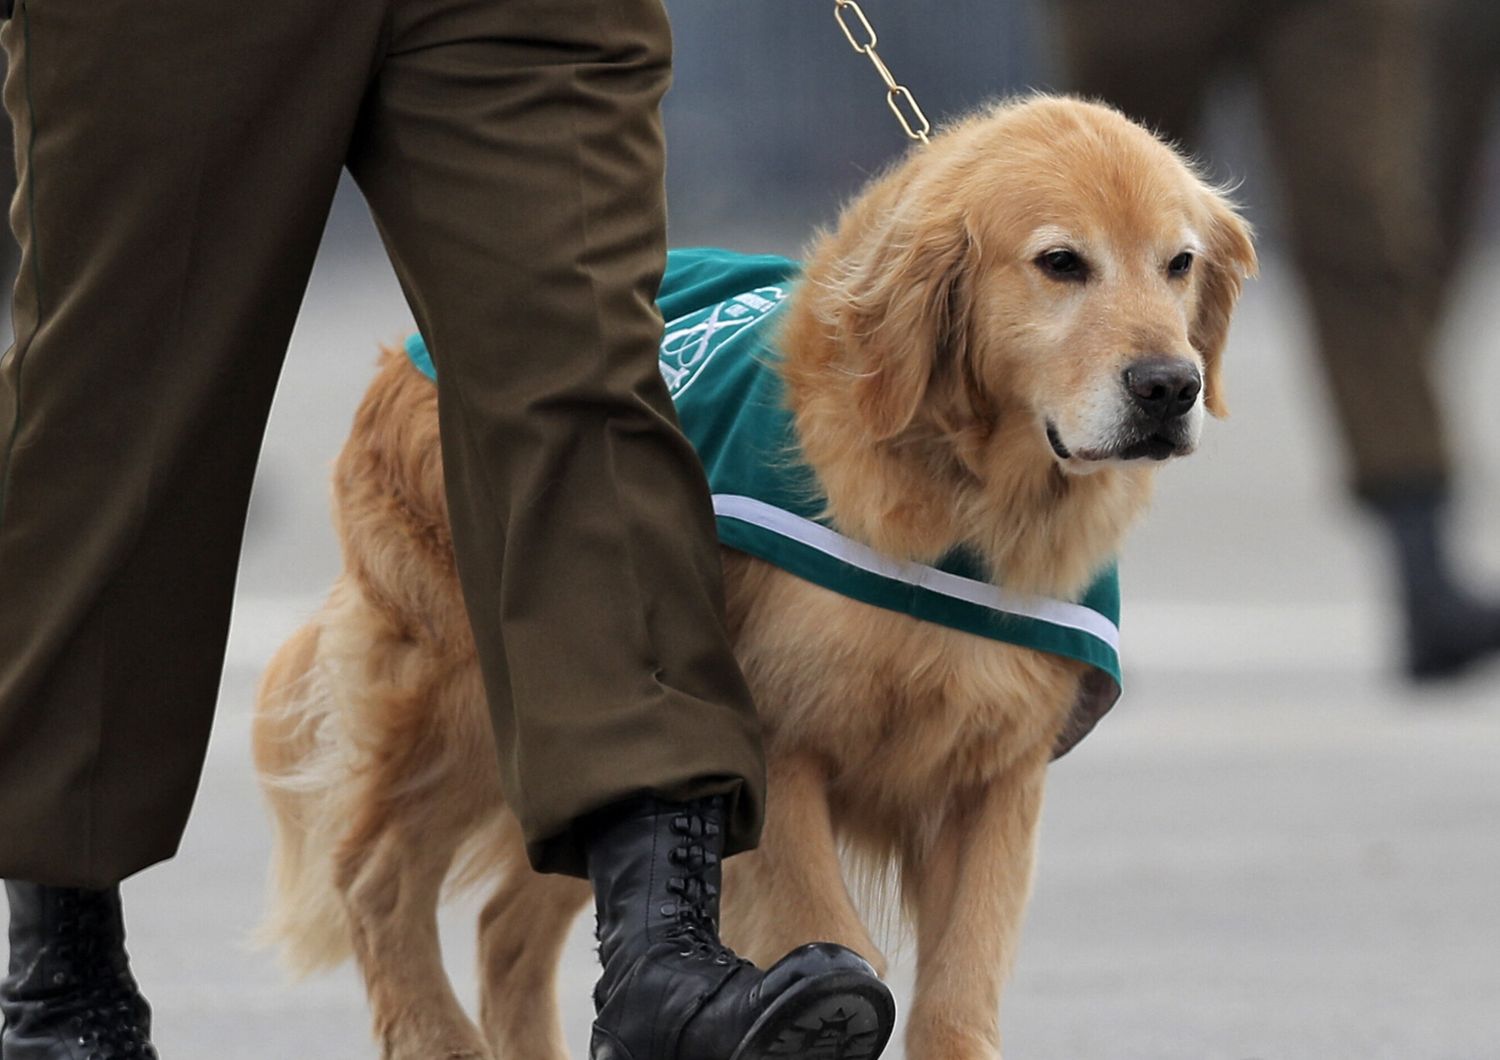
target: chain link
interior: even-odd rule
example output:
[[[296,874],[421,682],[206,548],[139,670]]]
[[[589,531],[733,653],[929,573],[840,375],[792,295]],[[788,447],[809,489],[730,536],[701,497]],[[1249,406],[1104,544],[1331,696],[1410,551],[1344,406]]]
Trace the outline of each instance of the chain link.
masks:
[[[887,87],[887,103],[909,139],[925,144],[929,142],[930,123],[909,89],[897,81],[877,52],[878,36],[857,0],[835,0],[835,18],[852,48],[869,59]]]

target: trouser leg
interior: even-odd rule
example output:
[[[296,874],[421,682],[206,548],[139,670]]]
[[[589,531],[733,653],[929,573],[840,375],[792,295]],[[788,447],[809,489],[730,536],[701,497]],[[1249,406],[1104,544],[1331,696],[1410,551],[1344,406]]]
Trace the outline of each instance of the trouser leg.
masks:
[[[275,0],[251,5],[199,0],[20,0],[4,38],[11,62],[5,95],[20,147],[20,186],[12,216],[24,253],[16,299],[17,343],[0,368],[0,870],[6,878],[103,887],[174,852],[196,789],[218,685],[246,501],[269,401],[375,53],[379,4]]]
[[[1290,9],[1267,35],[1257,68],[1270,138],[1286,193],[1291,246],[1310,297],[1321,358],[1352,464],[1352,486],[1364,498],[1412,488],[1440,489],[1449,472],[1443,422],[1428,370],[1432,323],[1423,308],[1424,269],[1431,256],[1432,214],[1421,167],[1420,27],[1414,7],[1403,0],[1326,0]]]
[[[753,844],[759,827],[764,771],[754,707],[726,639],[720,565],[704,473],[679,428],[656,362],[661,323],[652,303],[664,261],[663,149],[658,105],[669,79],[670,37],[659,0],[511,0],[503,5],[444,0],[398,0],[391,44],[352,161],[438,367],[442,445],[457,560],[493,714],[506,796],[523,824],[535,865],[581,876],[586,869],[574,822],[591,811],[642,789],[677,798],[723,793],[731,796],[730,851]]]
[[[0,346],[8,343],[10,324],[11,298],[19,261],[19,249],[8,227],[0,232]],[[16,184],[14,148],[14,138],[8,115],[0,108],[0,150],[0,203],[9,204],[14,196]],[[0,50],[0,71],[4,70],[4,52]]]
[[[1191,153],[1200,151],[1204,101],[1215,78],[1227,72],[1248,34],[1247,22],[1254,17],[1256,5],[1248,0],[1162,0],[1147,5],[1121,4],[1113,0],[1066,0],[1051,7],[1068,89],[1085,97],[1103,99]]]
[[[1424,35],[1425,93],[1431,104],[1422,145],[1428,163],[1424,166],[1434,195],[1437,224],[1431,259],[1426,268],[1430,316],[1435,326],[1441,322],[1453,285],[1475,242],[1474,209],[1483,189],[1483,161],[1492,138],[1491,120],[1500,97],[1500,6],[1485,0],[1443,0],[1430,6]]]

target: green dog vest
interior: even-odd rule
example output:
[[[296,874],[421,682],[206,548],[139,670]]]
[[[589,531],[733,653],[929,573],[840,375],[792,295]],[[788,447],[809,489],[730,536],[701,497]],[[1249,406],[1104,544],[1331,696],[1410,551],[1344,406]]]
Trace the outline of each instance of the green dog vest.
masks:
[[[1119,629],[1120,594],[1116,566],[1108,565],[1078,601],[1053,600],[1009,592],[988,576],[976,552],[956,549],[931,566],[887,557],[844,535],[822,514],[823,498],[811,469],[803,461],[777,367],[781,356],[774,344],[777,320],[801,271],[797,263],[779,256],[742,254],[716,249],[671,250],[657,301],[666,324],[659,360],[683,429],[706,467],[721,544],[758,557],[804,579],[861,602],[988,638],[1088,663],[1077,703],[1054,752],[1059,756],[1074,746],[1113,705],[1120,695]],[[423,337],[413,334],[405,344],[409,360],[427,376],[437,376]]]

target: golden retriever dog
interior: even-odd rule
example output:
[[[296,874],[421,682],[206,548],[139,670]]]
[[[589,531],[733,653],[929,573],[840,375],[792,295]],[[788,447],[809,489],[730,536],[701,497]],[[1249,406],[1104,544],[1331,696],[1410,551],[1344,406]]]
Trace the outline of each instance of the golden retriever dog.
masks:
[[[795,428],[838,531],[890,557],[928,563],[960,544],[979,552],[1013,592],[1075,601],[1145,509],[1164,459],[1193,452],[1207,413],[1224,414],[1221,361],[1232,310],[1257,261],[1246,225],[1174,150],[1112,109],[1078,100],[1038,97],[999,103],[955,122],[872,182],[814,242],[781,321],[782,377]],[[302,972],[355,956],[367,984],[376,1032],[386,1057],[560,1060],[566,1055],[553,986],[563,939],[591,896],[586,882],[530,872],[516,823],[501,801],[492,733],[450,548],[438,441],[436,388],[395,352],[386,352],[335,471],[336,522],[346,564],[322,610],[282,647],[263,676],[254,752],[277,828],[269,935]],[[1044,776],[1084,680],[1085,664],[865,605],[727,548],[722,554],[732,641],[761,711],[769,765],[769,802],[762,846],[725,864],[724,940],[762,966],[810,938],[843,943],[885,968],[848,880],[872,874],[895,881],[916,945],[916,986],[904,1019],[909,1060],[994,1060],[1000,1051],[999,1010],[1029,891]],[[445,882],[493,888],[480,918],[481,1027],[467,1020],[440,963],[435,913]]]

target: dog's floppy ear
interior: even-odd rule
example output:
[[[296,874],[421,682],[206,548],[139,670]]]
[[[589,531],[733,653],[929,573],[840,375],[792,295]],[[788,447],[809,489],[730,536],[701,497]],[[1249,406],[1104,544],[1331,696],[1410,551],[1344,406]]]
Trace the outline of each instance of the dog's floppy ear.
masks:
[[[975,249],[971,234],[958,209],[924,210],[909,198],[896,203],[873,234],[866,252],[847,272],[835,314],[838,337],[847,357],[846,368],[854,374],[853,398],[877,441],[890,439],[909,427],[935,376],[967,358],[969,315],[966,291]]]
[[[1205,196],[1208,206],[1208,227],[1204,265],[1196,317],[1190,332],[1190,340],[1205,362],[1205,407],[1218,418],[1227,415],[1222,379],[1222,355],[1228,336],[1230,320],[1245,279],[1255,275],[1258,265],[1249,226],[1223,197],[1205,188]]]

